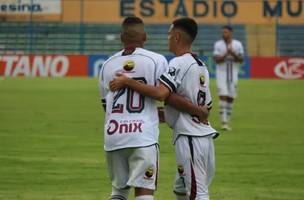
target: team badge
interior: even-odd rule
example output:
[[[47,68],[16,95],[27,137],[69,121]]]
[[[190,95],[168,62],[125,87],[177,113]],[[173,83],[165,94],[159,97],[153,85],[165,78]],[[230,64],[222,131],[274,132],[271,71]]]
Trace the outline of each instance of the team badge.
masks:
[[[123,68],[124,70],[129,71],[133,70],[135,66],[135,62],[131,60],[129,60],[125,62]]]
[[[154,173],[154,169],[151,167],[150,167],[146,169],[145,174],[145,179],[151,179]]]
[[[200,80],[200,84],[203,85],[204,85],[205,81],[205,78],[203,74],[201,74],[199,78]]]
[[[183,176],[184,174],[184,167],[182,165],[178,165],[177,169],[179,174],[181,175],[179,176]]]
[[[169,76],[175,76],[176,74],[176,69],[172,67],[170,67],[169,70],[169,72],[167,72],[171,75]]]

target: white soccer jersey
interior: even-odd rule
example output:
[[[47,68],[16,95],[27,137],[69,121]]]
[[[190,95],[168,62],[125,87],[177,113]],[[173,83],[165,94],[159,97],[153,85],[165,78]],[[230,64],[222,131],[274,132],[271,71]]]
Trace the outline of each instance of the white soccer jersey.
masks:
[[[178,94],[187,98],[195,105],[207,105],[211,109],[212,104],[212,100],[209,87],[209,74],[206,65],[195,56],[190,53],[185,54],[171,60],[169,64],[169,70],[160,77],[160,81],[166,85],[172,91]],[[172,108],[166,105],[165,112],[166,119],[171,118],[171,122],[169,124],[174,130],[174,142],[179,135],[204,136],[214,134],[216,133],[216,130],[212,128],[208,122],[204,123],[200,123],[197,117],[189,115],[188,113],[179,112]],[[174,121],[176,123],[171,123]]]
[[[230,44],[227,45],[225,41],[224,40],[220,40],[216,42],[214,46],[214,50],[213,55],[216,56],[222,56],[226,54],[228,46],[232,49],[232,51],[236,53],[236,55],[243,56],[244,54],[244,50],[242,45],[240,41],[233,39]],[[231,62],[233,66],[238,67],[242,63],[236,62],[235,62],[232,56],[228,56],[225,61],[225,62],[217,64],[218,67],[223,67],[223,68],[227,67],[227,63]]]
[[[156,101],[153,99],[142,95],[129,88],[125,88],[118,91],[112,92],[109,89],[109,82],[114,79],[117,73],[123,73],[128,76],[145,83],[149,85],[156,85],[159,78],[168,68],[168,63],[164,56],[141,48],[136,48],[132,54],[125,54],[125,51],[120,51],[106,61],[103,65],[100,72],[100,84],[101,94],[106,105],[106,111],[104,133],[104,147],[106,151],[110,151],[120,149],[132,147],[143,147],[158,143],[159,130],[158,125],[159,122]]]
[[[218,95],[221,96],[228,96],[234,98],[237,96],[236,87],[238,80],[239,66],[240,68],[241,63],[234,60],[233,56],[229,55],[231,56],[227,56],[224,62],[216,64],[216,80],[218,91]],[[225,42],[224,40],[220,40],[215,43],[214,48],[214,53],[213,51],[214,56],[222,56],[226,54],[228,46]],[[229,43],[229,48],[231,48],[233,52],[240,56],[244,56],[244,52],[242,44],[237,40],[232,40],[230,44]]]

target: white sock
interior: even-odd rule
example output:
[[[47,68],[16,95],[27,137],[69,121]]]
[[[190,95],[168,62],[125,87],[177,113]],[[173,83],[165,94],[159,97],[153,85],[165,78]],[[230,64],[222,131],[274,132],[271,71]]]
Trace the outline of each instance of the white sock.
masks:
[[[227,111],[227,121],[229,121],[231,117],[232,113],[233,105],[233,101],[232,103],[228,102],[227,103],[226,107]]]
[[[222,100],[219,100],[219,111],[222,123],[226,123],[228,122],[227,107],[227,102]]]
[[[141,195],[143,196],[138,196],[134,199],[137,200],[153,200],[154,198],[154,196],[150,195]]]
[[[110,199],[111,200],[127,200],[128,198],[129,193],[130,189],[118,189],[112,186],[112,193]]]
[[[190,199],[186,196],[188,195],[176,195],[176,200],[187,200]]]

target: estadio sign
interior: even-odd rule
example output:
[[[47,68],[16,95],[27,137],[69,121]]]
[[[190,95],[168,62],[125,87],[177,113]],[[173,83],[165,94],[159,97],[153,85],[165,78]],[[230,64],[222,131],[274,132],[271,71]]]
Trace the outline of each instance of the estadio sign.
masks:
[[[0,55],[0,76],[13,77],[58,77],[81,76],[98,77],[99,72],[104,62],[108,59],[109,55],[94,55],[90,56],[80,55]],[[239,71],[239,78],[254,78],[258,79],[262,78],[267,79],[304,79],[304,57],[246,57],[244,62]],[[215,65],[211,57],[204,57],[206,56],[200,58],[204,60],[208,67],[209,71],[210,77],[215,77]],[[174,58],[172,56],[166,56],[167,60]]]
[[[63,15],[62,19],[66,22],[80,22],[107,23],[121,23],[124,18],[128,16],[137,16],[143,19],[144,23],[170,23],[175,19],[179,17],[188,17],[195,18],[198,23],[209,23],[222,24],[228,22],[234,24],[273,24],[278,22],[285,24],[301,24],[304,20],[304,0],[89,0],[79,1],[63,0]],[[81,13],[81,6],[83,6],[84,17]]]

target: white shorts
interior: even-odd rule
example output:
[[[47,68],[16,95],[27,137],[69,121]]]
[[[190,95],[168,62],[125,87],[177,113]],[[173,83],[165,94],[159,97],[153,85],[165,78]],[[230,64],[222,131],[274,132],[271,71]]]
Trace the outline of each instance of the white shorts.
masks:
[[[174,191],[178,193],[184,193],[188,195],[190,199],[197,200],[209,200],[208,187],[210,184],[214,175],[215,169],[215,163],[214,148],[212,136],[200,137],[186,136],[182,135],[178,137],[178,138],[175,144],[176,154],[176,160],[177,168],[176,179],[174,187]]]
[[[129,148],[117,150],[116,151],[106,152],[107,161],[109,174],[112,182],[112,186],[116,187],[118,189],[124,189],[129,187],[133,187],[144,188],[154,190],[156,189],[158,172],[159,154],[159,150],[158,145],[152,145],[152,146],[136,148]]]
[[[220,96],[227,96],[233,98],[234,98],[237,96],[237,92],[238,72],[238,67],[236,66],[229,66],[231,67],[225,66],[217,66],[216,69],[216,80],[218,92],[219,97]]]

